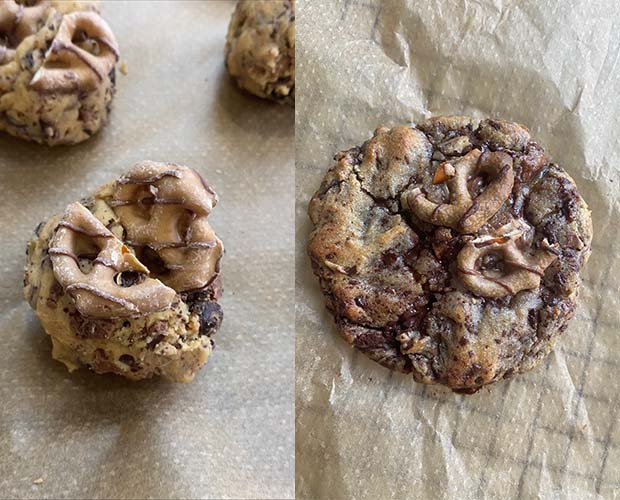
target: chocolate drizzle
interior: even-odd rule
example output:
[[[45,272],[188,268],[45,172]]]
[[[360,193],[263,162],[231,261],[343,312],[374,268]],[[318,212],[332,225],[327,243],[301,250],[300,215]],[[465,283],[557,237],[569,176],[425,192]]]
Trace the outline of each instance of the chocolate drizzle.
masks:
[[[538,267],[530,266],[524,263],[517,262],[512,260],[505,259],[504,262],[509,265],[523,269],[536,274],[540,276],[544,276],[544,270],[542,270]]]
[[[480,204],[478,200],[474,200],[472,204],[463,215],[458,222],[457,227],[462,228],[463,226],[465,221],[474,214],[480,209]]]
[[[79,265],[79,260],[78,258],[73,252],[59,248],[49,248],[48,250],[48,254],[51,255],[59,255],[66,256],[72,259],[75,263]]]
[[[127,241],[126,244],[133,247],[146,247],[150,248],[155,251],[166,249],[198,248],[211,249],[217,247],[217,242],[213,241],[209,241],[203,242],[199,241],[189,242],[173,242],[151,243],[144,243],[132,241]]]
[[[139,185],[152,184],[166,177],[174,177],[181,180],[182,175],[179,171],[175,170],[168,170],[166,171],[149,177],[143,178],[137,178],[129,176],[124,176],[117,180],[118,184],[127,185],[134,184]]]
[[[107,203],[113,207],[123,206],[140,205],[150,206],[153,205],[184,205],[186,200],[180,199],[169,199],[153,197],[147,197],[137,200],[124,200],[112,199]]]
[[[57,54],[63,51],[67,51],[72,53],[78,58],[87,66],[88,66],[97,77],[99,81],[103,81],[103,80],[107,74],[107,72],[102,71],[97,65],[92,62],[90,58],[84,56],[84,50],[79,48],[72,44],[67,44],[59,40],[55,40],[52,45],[50,49],[52,53]]]
[[[84,290],[106,300],[120,305],[124,308],[134,313],[139,313],[140,309],[134,304],[125,299],[120,298],[101,290],[94,286],[84,283],[75,283],[65,287],[65,291],[70,294],[79,290]]]
[[[201,173],[197,171],[195,171],[201,182],[204,188],[207,192],[213,196],[217,196],[215,192],[208,183]]]
[[[486,279],[490,280],[504,288],[510,295],[514,295],[515,294],[515,290],[511,287],[501,278],[487,277]]]

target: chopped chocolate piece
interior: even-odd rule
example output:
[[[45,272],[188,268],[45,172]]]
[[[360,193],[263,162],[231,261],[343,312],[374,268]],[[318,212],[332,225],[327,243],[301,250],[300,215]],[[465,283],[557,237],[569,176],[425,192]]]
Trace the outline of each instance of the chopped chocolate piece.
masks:
[[[223,312],[221,306],[215,302],[196,302],[192,311],[198,313],[200,318],[200,335],[210,336],[216,333],[223,319]]]

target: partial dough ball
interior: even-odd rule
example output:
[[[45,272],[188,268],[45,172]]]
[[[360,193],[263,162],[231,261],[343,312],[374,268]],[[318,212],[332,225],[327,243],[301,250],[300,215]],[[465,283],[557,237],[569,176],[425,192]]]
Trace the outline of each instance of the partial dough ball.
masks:
[[[112,31],[91,2],[58,2],[46,0],[25,1],[5,0],[0,3],[0,130],[20,138],[48,145],[74,144],[88,139],[106,123],[115,89],[115,68],[119,55],[118,45]]]
[[[228,31],[226,47],[226,65],[229,72],[241,88],[259,97],[287,103],[294,104],[295,95],[295,0],[240,0],[232,16]]]

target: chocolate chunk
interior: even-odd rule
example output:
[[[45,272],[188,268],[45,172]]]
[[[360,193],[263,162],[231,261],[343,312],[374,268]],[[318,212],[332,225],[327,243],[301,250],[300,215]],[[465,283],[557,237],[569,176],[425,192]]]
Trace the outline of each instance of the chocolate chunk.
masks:
[[[147,348],[151,350],[152,350],[165,338],[165,334],[160,334],[156,336],[147,344]]]
[[[200,334],[206,336],[211,336],[218,330],[223,318],[223,311],[221,307],[217,302],[211,301],[198,301],[194,305],[191,311],[199,315],[200,325]]]
[[[116,275],[114,279],[117,284],[123,287],[130,287],[143,282],[146,278],[146,274],[133,271],[124,271]]]

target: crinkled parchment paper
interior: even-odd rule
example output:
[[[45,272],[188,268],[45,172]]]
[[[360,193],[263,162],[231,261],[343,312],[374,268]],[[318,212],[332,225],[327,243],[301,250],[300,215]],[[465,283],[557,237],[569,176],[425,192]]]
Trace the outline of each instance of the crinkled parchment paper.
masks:
[[[614,0],[523,0],[333,1],[299,0],[297,21],[298,77],[296,137],[297,347],[296,353],[297,415],[296,468],[299,499],[478,498],[620,498],[620,424],[618,420],[620,366],[619,241],[620,145],[620,4]],[[389,372],[346,345],[336,332],[311,271],[305,248],[311,227],[306,207],[336,152],[363,143],[378,124],[418,122],[433,113],[505,118],[527,124],[533,135],[573,177],[592,210],[595,232],[592,255],[584,274],[584,287],[576,316],[546,363],[531,373],[492,386],[472,396],[455,395],[446,389],[419,386],[408,376]]]
[[[117,74],[118,90],[108,127],[83,145],[54,149],[44,148],[4,136],[0,137],[0,216],[1,238],[0,323],[0,498],[290,498],[294,496],[293,249],[294,110],[261,101],[236,91],[226,76],[222,54],[233,2],[103,2],[102,11],[116,34],[129,75]],[[198,169],[218,192],[221,201],[209,218],[228,250],[222,262],[225,318],[211,359],[191,384],[179,385],[155,380],[133,383],[116,376],[98,376],[84,370],[71,374],[50,356],[50,341],[21,295],[25,245],[37,223],[103,183],[114,178],[141,159],[178,162]]]

